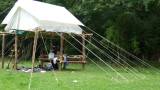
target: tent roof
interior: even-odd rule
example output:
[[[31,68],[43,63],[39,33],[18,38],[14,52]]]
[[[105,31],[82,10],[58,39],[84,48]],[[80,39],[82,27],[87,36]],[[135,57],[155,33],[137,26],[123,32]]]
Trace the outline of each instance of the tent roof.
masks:
[[[82,33],[82,29],[78,26],[85,26],[75,17],[65,8],[60,6],[54,5],[49,4],[41,2],[29,0],[20,0],[16,2],[14,6],[9,13],[5,18],[2,23],[3,24],[7,24],[5,30],[17,29],[24,30],[30,30],[30,31],[37,27],[41,27],[43,29],[47,31],[57,32],[61,32],[74,33],[78,34]]]

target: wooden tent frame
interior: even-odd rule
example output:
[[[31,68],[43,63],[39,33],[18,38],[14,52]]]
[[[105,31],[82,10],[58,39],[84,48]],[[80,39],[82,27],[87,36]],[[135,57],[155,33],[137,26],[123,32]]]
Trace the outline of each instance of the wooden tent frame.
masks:
[[[82,51],[81,49],[82,55],[77,55],[75,56],[80,56],[80,60],[78,61],[66,61],[68,62],[67,63],[82,64],[82,69],[84,69],[85,68],[86,60],[85,43],[85,37],[87,36],[91,36],[94,34],[88,34],[90,33],[86,34],[88,33],[83,33],[78,35],[82,37]],[[64,52],[63,54],[64,48],[64,41],[65,41],[64,37],[65,39],[64,35],[65,33],[64,32],[60,32],[60,47],[59,62],[59,70],[62,70],[62,65],[63,67],[64,62],[67,62],[63,60],[65,59],[63,59],[64,57],[63,58]],[[39,59],[41,62],[42,67],[44,62],[49,62],[51,61],[47,59],[49,58],[39,58]]]
[[[5,53],[4,55],[5,49],[5,39],[6,35],[13,34],[13,33],[4,32],[0,32],[0,35],[2,35],[2,48],[1,52],[2,50],[1,55],[2,53],[1,60],[1,67],[3,70],[5,62],[4,60],[4,57]]]
[[[2,67],[1,67],[3,70],[5,62],[4,61],[4,57],[5,43],[5,36],[11,34],[15,35],[15,44],[14,48],[15,56],[14,54],[15,58],[14,60],[13,67],[12,68],[16,70],[17,68],[18,53],[18,37],[16,31],[14,33],[2,32],[0,32],[0,35],[2,35],[2,51],[1,55],[2,53],[1,64]],[[38,36],[38,32],[42,29],[36,28],[35,32],[34,30],[35,34],[34,39],[34,43],[32,53],[32,69],[34,67],[35,57],[37,42]]]
[[[94,34],[90,33],[92,34],[87,34],[84,33],[80,34],[80,35],[82,39],[82,51],[81,49],[82,55],[79,55],[81,60],[79,61],[66,61],[69,63],[74,63],[77,64],[75,63],[82,64],[82,69],[86,68],[85,67],[86,61],[86,56],[85,43],[85,37],[87,36],[91,36]],[[59,67],[60,71],[62,69],[62,65],[65,61],[63,59],[63,55],[64,41],[64,33],[59,34],[61,35],[60,38],[61,38],[60,41],[61,42],[60,45],[60,66],[59,64],[60,68]]]
[[[16,31],[14,33],[0,32],[0,35],[2,35],[2,68],[4,68],[4,57],[5,41],[5,36],[8,34],[14,34],[15,36],[15,44],[14,49],[15,53],[15,57],[13,65],[13,69],[15,69],[16,71],[17,67],[18,53],[18,37]],[[83,33],[79,35],[82,37],[82,50],[81,61],[68,61],[68,63],[78,63],[82,64],[82,68],[84,69],[85,68],[86,60],[85,44],[85,37],[87,36],[91,36],[94,34],[87,34]],[[32,70],[33,70],[35,63],[35,57],[37,46],[37,42],[39,34],[39,32],[43,31],[42,29],[38,28],[37,28],[33,31],[34,33],[34,40],[32,52]],[[59,66],[60,66],[59,69],[60,71],[62,68],[62,66],[64,62],[63,58],[64,44],[64,34],[62,31],[60,34],[60,50],[59,61],[60,59]]]

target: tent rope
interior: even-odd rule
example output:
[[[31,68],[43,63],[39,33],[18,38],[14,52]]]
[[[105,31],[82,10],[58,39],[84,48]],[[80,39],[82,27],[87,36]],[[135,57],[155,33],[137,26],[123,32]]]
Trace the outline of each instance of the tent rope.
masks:
[[[98,67],[107,74],[108,74],[110,73],[106,71],[103,67],[99,65],[93,60],[86,55],[84,56],[86,57]],[[83,52],[79,49],[68,40],[66,38],[62,37],[65,41],[66,41],[73,47],[81,53]],[[57,33],[59,36],[61,35]]]
[[[85,41],[86,41],[93,46],[105,56],[114,62],[116,62],[114,63],[118,65],[125,66],[123,64],[119,62],[114,58],[110,55],[98,47],[90,42],[86,39],[84,37]],[[130,71],[136,76],[139,77],[137,73],[136,72],[132,70],[127,67],[129,70]],[[122,69],[126,70],[125,68]],[[124,61],[123,58],[122,60]],[[127,62],[126,63],[129,65]],[[133,68],[133,67],[132,66],[132,68]],[[129,71],[127,71],[127,72],[128,72]]]
[[[116,72],[116,74],[120,76],[122,78],[128,81],[128,79],[126,78],[113,68],[111,67],[113,66],[111,66],[107,63],[101,58],[88,48],[86,47],[79,41],[73,36],[70,34],[69,35],[82,45],[95,56],[107,66],[112,70],[115,72]]]
[[[44,38],[42,34],[42,32],[40,32],[41,37],[44,45],[45,46],[45,50],[46,50],[48,56],[49,53],[47,49],[47,47],[45,43]],[[55,79],[58,85],[59,82],[59,79],[58,79],[56,74],[54,70],[53,71],[53,72]]]
[[[83,26],[86,28],[90,31],[94,33],[98,36],[112,45],[116,47],[127,54],[128,55],[137,60],[141,63],[154,69],[159,72],[160,72],[159,69],[158,69],[155,67],[149,64],[136,56],[127,51],[119,46],[115,44],[106,38],[97,33],[93,30],[90,28],[86,26]]]

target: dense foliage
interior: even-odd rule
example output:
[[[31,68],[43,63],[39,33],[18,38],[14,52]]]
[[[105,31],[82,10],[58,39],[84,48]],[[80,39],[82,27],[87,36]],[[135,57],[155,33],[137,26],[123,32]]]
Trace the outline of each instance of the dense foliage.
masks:
[[[97,32],[98,33],[112,41],[120,46],[133,53],[139,56],[140,57],[144,57],[148,59],[158,60],[159,57],[160,59],[160,0],[38,0],[45,2],[58,5],[64,6],[68,9],[78,18],[87,26],[91,28]],[[10,8],[13,5],[15,1],[13,0],[1,0],[0,3],[0,21],[3,21],[2,20],[9,10],[6,8]],[[2,27],[1,25],[1,30],[3,30]]]

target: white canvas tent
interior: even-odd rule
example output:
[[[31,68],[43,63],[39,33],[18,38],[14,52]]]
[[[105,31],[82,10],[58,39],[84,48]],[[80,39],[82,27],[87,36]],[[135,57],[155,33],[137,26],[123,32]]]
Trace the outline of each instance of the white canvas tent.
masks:
[[[19,30],[33,31],[34,29],[38,27],[44,30],[54,32],[60,32],[71,33],[80,34],[82,33],[82,29],[78,26],[84,26],[80,21],[69,12],[66,8],[59,6],[49,4],[41,2],[30,0],[20,0],[16,2],[14,6],[9,13],[5,18],[2,23],[3,24],[7,24],[7,26],[5,28],[6,31]]]
[[[33,70],[35,58],[36,49],[38,36],[39,29],[44,30],[48,32],[61,32],[61,47],[60,54],[62,58],[63,54],[63,32],[66,33],[82,34],[82,30],[80,27],[80,26],[84,26],[81,22],[66,9],[63,7],[49,4],[41,2],[30,0],[18,0],[15,4],[14,6],[5,18],[2,23],[2,24],[6,24],[5,31],[10,32],[11,32],[14,30],[35,31],[33,32],[35,32],[33,48],[32,57],[32,70]],[[18,37],[17,39],[17,35],[15,32],[15,55],[14,68],[18,67],[17,66],[17,54],[18,56],[17,49],[17,43]]]

